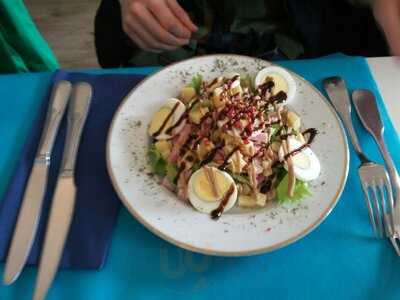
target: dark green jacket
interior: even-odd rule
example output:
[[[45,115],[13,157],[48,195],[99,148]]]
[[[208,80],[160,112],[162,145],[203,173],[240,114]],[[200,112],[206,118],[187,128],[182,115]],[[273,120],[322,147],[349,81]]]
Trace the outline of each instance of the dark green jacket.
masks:
[[[58,64],[56,59],[49,47],[38,31],[22,1],[18,0],[0,0],[0,73],[10,73],[36,71],[51,71],[57,68]]]
[[[193,37],[189,45],[182,47],[175,51],[166,51],[160,54],[156,54],[143,51],[133,44],[122,31],[120,9],[118,1],[112,0],[103,0],[96,17],[96,48],[100,64],[104,67],[156,65],[165,65],[185,58],[208,53],[233,53],[254,56],[270,60],[314,57],[334,52],[343,52],[347,54],[370,55],[385,54],[385,43],[375,23],[370,10],[364,7],[358,7],[346,0],[181,0],[180,3],[189,14],[199,30]]]

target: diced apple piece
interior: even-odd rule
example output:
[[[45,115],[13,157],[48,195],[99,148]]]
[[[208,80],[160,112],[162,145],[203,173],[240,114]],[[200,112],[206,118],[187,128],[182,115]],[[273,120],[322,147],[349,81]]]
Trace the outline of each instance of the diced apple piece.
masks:
[[[257,206],[257,204],[254,198],[250,195],[239,195],[238,202],[239,200],[239,206],[242,207],[248,208],[252,208],[256,206]]]
[[[189,113],[189,118],[192,122],[196,124],[200,124],[200,122],[202,118],[209,110],[208,108],[204,107],[199,107],[192,109]]]
[[[300,129],[301,124],[301,120],[299,116],[293,112],[292,111],[288,111],[287,114],[287,121],[288,125],[294,129],[296,131]]]
[[[214,89],[220,88],[218,87],[222,86],[224,78],[222,77],[218,77],[217,79],[213,81],[213,83],[209,86],[207,88],[207,92],[212,92],[216,90]]]
[[[220,108],[225,106],[225,99],[222,97],[223,89],[222,87],[217,87],[213,92],[212,98],[213,102],[213,104],[216,108]]]
[[[215,147],[212,141],[209,140],[205,138],[200,142],[196,150],[196,153],[200,161],[203,160],[206,155]]]
[[[235,151],[229,159],[228,162],[228,169],[230,169],[232,173],[240,174],[245,166],[247,165],[247,163],[243,158],[243,154],[239,151]]]
[[[242,92],[243,92],[241,87],[240,84],[236,86],[231,88],[230,91],[231,95],[234,95],[239,93],[241,96]]]
[[[160,152],[164,159],[167,159],[170,153],[171,149],[171,144],[169,141],[165,140],[160,140],[155,143],[155,148]]]
[[[252,156],[256,153],[255,152],[254,146],[252,141],[248,141],[247,143],[243,143],[239,146],[242,153],[247,156]]]
[[[267,199],[267,195],[262,193],[257,193],[257,197],[256,202],[257,206],[264,207],[266,203]]]
[[[193,87],[189,86],[185,86],[187,87],[183,87],[180,93],[180,97],[179,95],[180,100],[186,104],[190,102],[196,95],[196,91]]]

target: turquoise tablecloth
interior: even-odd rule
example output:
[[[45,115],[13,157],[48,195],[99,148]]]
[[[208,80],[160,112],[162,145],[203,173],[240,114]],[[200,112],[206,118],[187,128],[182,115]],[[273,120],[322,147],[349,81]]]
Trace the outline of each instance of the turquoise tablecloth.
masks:
[[[388,242],[373,239],[356,172],[358,162],[352,149],[349,179],[342,197],[334,211],[319,227],[306,237],[292,245],[272,253],[247,258],[222,258],[197,255],[177,248],[163,241],[146,230],[123,209],[114,234],[109,258],[104,269],[100,271],[60,271],[47,299],[215,299],[219,297],[223,299],[400,299],[400,258],[396,257]],[[0,76],[0,175],[0,195],[3,191],[16,161],[21,142],[32,122],[38,103],[45,95],[49,86],[50,74],[29,74],[25,75]],[[322,78],[338,74],[346,78],[349,88],[368,88],[378,93],[365,60],[360,58],[330,58],[307,61],[289,61],[282,64],[300,74],[320,88]],[[36,272],[36,268],[27,268],[13,287],[0,286],[0,299],[29,299],[32,294]],[[382,100],[378,97],[387,129],[386,136],[396,164],[400,163],[399,139],[388,119]],[[371,139],[362,129],[357,120],[356,129],[360,134],[361,144],[372,158],[381,161]],[[155,69],[128,70],[122,72],[149,73]]]

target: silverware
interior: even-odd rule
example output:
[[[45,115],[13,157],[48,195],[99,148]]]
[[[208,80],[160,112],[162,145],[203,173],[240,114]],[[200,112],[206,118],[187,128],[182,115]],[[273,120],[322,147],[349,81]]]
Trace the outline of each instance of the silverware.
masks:
[[[379,148],[389,172],[389,176],[395,196],[395,206],[392,215],[395,224],[391,228],[391,234],[393,238],[398,238],[398,232],[395,231],[400,224],[400,215],[399,211],[400,207],[400,185],[399,176],[393,161],[387,148],[383,137],[384,129],[374,95],[373,93],[367,90],[355,90],[352,95],[352,99],[359,117],[363,125],[370,134],[371,134]],[[392,243],[398,254],[400,253],[398,245],[392,239]]]
[[[71,90],[71,83],[67,81],[61,81],[55,85],[52,92],[50,105],[47,114],[44,129],[40,141],[36,156],[25,191],[8,255],[6,262],[3,278],[4,284],[11,284],[17,279],[25,264],[32,246],[41,214],[42,204],[46,189],[48,176],[48,171],[51,160],[51,154],[60,123],[65,111]]]
[[[324,80],[324,86],[331,101],[337,111],[346,127],[352,143],[361,163],[358,170],[365,201],[369,214],[371,224],[375,233],[378,237],[382,237],[386,235],[391,235],[387,231],[386,224],[393,224],[393,220],[391,212],[393,211],[393,199],[391,185],[388,175],[384,167],[369,160],[363,152],[361,148],[351,120],[351,104],[345,83],[343,79],[339,77],[332,77]]]
[[[75,201],[76,189],[74,181],[74,176],[75,164],[80,140],[82,132],[89,110],[92,93],[92,88],[88,83],[82,82],[74,85],[72,98],[68,110],[68,121],[66,141],[62,163],[52,203],[44,244],[42,252],[33,300],[44,299],[56,273],[62,254],[64,246],[73,215]]]

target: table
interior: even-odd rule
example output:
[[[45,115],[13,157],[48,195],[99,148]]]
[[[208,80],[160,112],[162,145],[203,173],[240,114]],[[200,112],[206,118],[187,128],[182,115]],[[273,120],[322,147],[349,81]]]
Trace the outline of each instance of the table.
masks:
[[[400,87],[396,78],[400,77],[400,58],[375,58],[368,61],[384,99],[391,117],[395,126],[398,131],[400,130],[400,110],[396,105],[396,98],[400,98]],[[0,94],[7,105],[12,105],[16,106],[22,115],[26,116],[33,108],[19,106],[18,100],[27,97],[38,101],[44,97],[44,93],[28,87],[41,86],[49,78],[49,74],[41,73],[37,74],[11,75],[0,76]],[[18,144],[18,140],[22,131],[26,131],[30,124],[24,123],[23,128],[5,128],[4,124],[12,124],[13,119],[8,119],[7,111],[0,111],[0,129],[0,136],[7,135],[15,140],[15,144]],[[12,295],[18,299],[25,299],[31,292],[33,288],[33,282],[27,279],[28,276],[22,276],[19,281],[18,295],[14,294]],[[81,284],[74,282],[74,286],[64,286],[70,290],[69,296],[74,295],[78,298],[91,295],[96,295],[96,291],[88,290]],[[81,276],[94,283],[108,285],[114,282],[103,281],[102,272],[89,272],[81,271]],[[133,254],[126,252],[121,253],[111,253],[114,257],[114,262],[120,265],[127,264],[126,258],[130,257],[134,258]],[[135,225],[131,217],[127,215],[126,211],[122,211],[124,222],[129,222],[133,231],[120,233],[127,236],[135,234],[134,229],[139,225]],[[111,281],[129,280],[124,276],[128,274],[115,273],[115,277],[110,278]],[[117,299],[125,299],[130,297],[121,290],[116,294],[111,295]],[[36,268],[27,268],[23,271],[32,278],[36,272]],[[63,278],[74,278],[74,271],[64,271],[62,274]],[[0,147],[0,155],[10,158],[14,157],[11,152],[6,153],[1,149],[11,147]],[[0,298],[4,298],[8,299],[6,288],[0,287]],[[11,92],[6,88],[8,84],[21,87]],[[204,283],[205,278],[200,278],[194,289],[201,287]],[[164,284],[171,284],[174,291],[174,285],[178,285],[180,281],[170,281],[166,280]],[[6,162],[7,165],[0,166],[0,170],[7,170],[8,165],[10,169],[12,165],[10,162]],[[146,261],[137,262],[143,270],[145,269]],[[160,257],[168,255],[163,249],[160,249]],[[151,243],[155,236],[149,235],[147,242]],[[180,275],[190,276],[185,268]],[[232,267],[233,260],[228,260],[227,268]],[[192,257],[181,256],[182,260],[191,260]],[[262,267],[266,267],[265,261],[258,260]],[[143,274],[148,280],[151,275],[151,269],[148,274]],[[55,295],[54,299],[66,299],[68,298],[58,297]],[[54,285],[59,285],[60,281],[55,280]],[[133,249],[137,244],[132,244],[129,249]],[[150,69],[140,69],[139,72],[147,71]],[[3,265],[0,265],[0,273],[3,269]],[[177,276],[174,272],[168,276]],[[108,299],[106,295],[102,295],[103,299]],[[131,243],[138,243],[133,238]],[[4,187],[0,187],[0,195]],[[151,288],[148,286],[143,286],[143,288]],[[196,272],[192,273],[197,277]],[[175,251],[180,251],[177,247]],[[140,289],[138,293],[140,296]]]
[[[382,57],[380,58],[372,58],[368,59],[368,62],[375,80],[377,83],[381,94],[385,102],[389,114],[393,124],[395,128],[398,133],[400,132],[400,107],[399,103],[400,99],[400,57]]]

